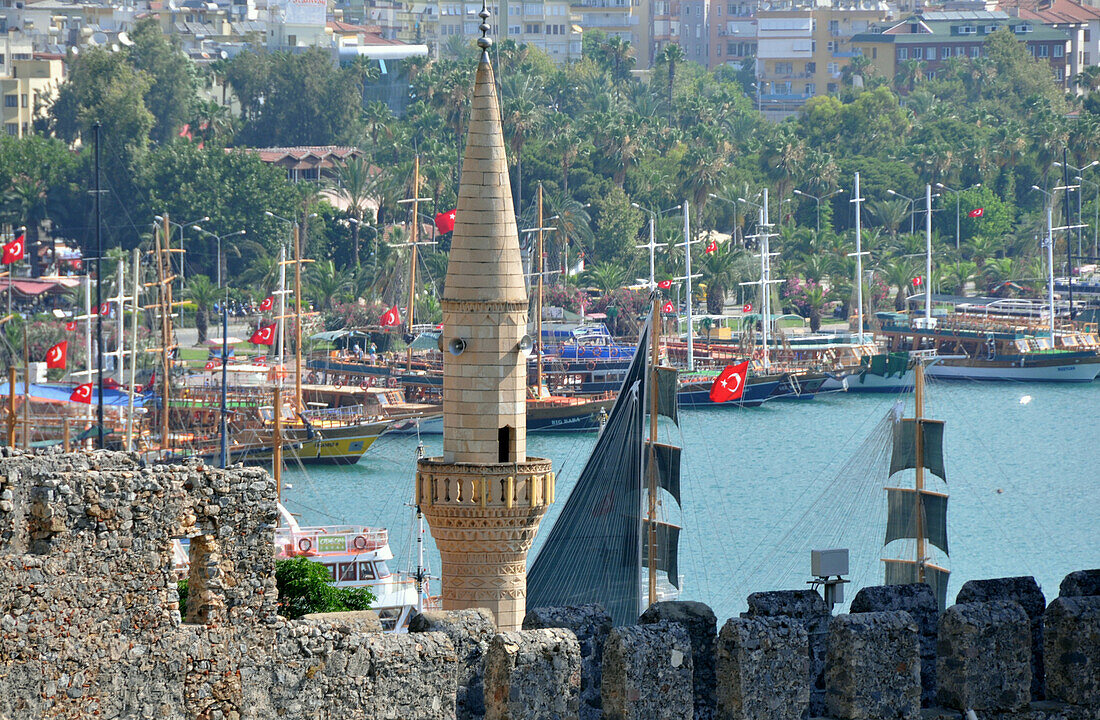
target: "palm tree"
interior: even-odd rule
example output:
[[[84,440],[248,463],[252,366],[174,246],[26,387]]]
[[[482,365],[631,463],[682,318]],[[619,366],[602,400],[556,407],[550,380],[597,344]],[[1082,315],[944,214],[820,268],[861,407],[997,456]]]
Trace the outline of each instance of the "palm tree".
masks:
[[[675,43],[670,43],[664,47],[659,56],[661,62],[667,63],[668,79],[667,99],[668,107],[668,125],[672,127],[672,115],[674,107],[673,102],[673,93],[677,63],[686,60],[686,54],[681,46]]]
[[[190,300],[195,306],[195,323],[198,345],[206,342],[208,329],[208,313],[222,295],[222,291],[213,284],[206,275],[195,275],[188,278],[187,288],[186,292]]]
[[[602,294],[606,295],[623,286],[626,280],[626,270],[620,265],[609,262],[601,262],[586,269],[582,274],[581,280],[584,284],[599,289]]]
[[[543,91],[537,81],[528,75],[509,75],[502,84],[503,109],[502,116],[504,132],[517,168],[516,193],[516,208],[522,208],[523,197],[522,192],[522,150],[529,136],[538,130],[542,123],[543,113],[541,104],[543,100]]]
[[[956,295],[965,295],[966,285],[977,276],[977,267],[976,263],[968,261],[961,261],[953,266],[949,264],[943,268],[940,283],[942,287],[949,290]]]
[[[369,199],[374,196],[381,171],[372,173],[371,163],[363,156],[354,156],[349,158],[336,168],[336,191],[339,197],[348,204],[348,214],[355,220],[352,230],[353,239],[353,259],[354,267],[360,267],[360,229]]]
[[[868,202],[869,210],[886,229],[891,238],[896,240],[899,228],[908,215],[908,201],[901,199],[888,200],[882,199]]]
[[[14,220],[13,225],[26,225],[26,251],[30,258],[31,276],[36,277],[40,276],[39,257],[40,224],[48,218],[48,203],[47,186],[42,180],[25,175],[19,175],[12,179],[10,186],[3,199],[8,213]]]
[[[820,330],[823,310],[830,299],[827,292],[819,285],[813,285],[804,290],[805,303],[809,311],[810,328],[812,333],[816,333]]]
[[[331,308],[334,299],[344,287],[344,280],[340,276],[332,260],[324,260],[315,263],[309,267],[309,275],[308,288],[318,309],[323,310]]]
[[[702,280],[706,286],[706,302],[708,314],[718,315],[722,314],[727,292],[737,281],[741,274],[737,263],[743,252],[738,248],[734,248],[731,243],[726,243],[713,252],[704,254],[701,265]]]
[[[909,260],[902,257],[889,262],[882,268],[883,278],[888,287],[897,288],[894,304],[897,311],[903,311],[912,286],[912,281],[917,272],[915,264]]]

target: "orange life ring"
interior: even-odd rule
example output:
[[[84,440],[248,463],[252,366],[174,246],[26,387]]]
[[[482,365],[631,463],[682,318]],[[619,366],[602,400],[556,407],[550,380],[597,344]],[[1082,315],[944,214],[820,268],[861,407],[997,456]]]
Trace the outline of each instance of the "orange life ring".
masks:
[[[342,383],[341,383],[339,378],[336,378],[333,384],[334,389],[341,389],[342,387]]]
[[[307,377],[307,382],[310,384],[315,384],[317,381],[317,375],[314,373],[310,373]]]
[[[299,540],[297,544],[300,551],[304,553],[309,552],[312,548],[312,543],[311,539],[307,537],[304,537]]]
[[[365,550],[368,546],[368,540],[363,536],[361,535],[354,538],[353,542],[354,548],[361,550]]]
[[[758,349],[753,352],[752,357],[754,359],[762,359],[764,356],[764,352],[762,349]]]
[[[597,368],[595,361],[591,360],[587,362],[586,367],[588,371],[593,371]]]
[[[368,389],[371,385],[369,378],[368,379],[364,379],[360,384],[360,389],[364,390]]]

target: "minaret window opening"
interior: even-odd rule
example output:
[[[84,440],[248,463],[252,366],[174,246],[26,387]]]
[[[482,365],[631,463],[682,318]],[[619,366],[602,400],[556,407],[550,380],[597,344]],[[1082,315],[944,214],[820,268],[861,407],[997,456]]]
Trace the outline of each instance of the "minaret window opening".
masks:
[[[512,452],[513,443],[514,429],[510,426],[506,425],[499,428],[498,435],[498,463],[507,463],[513,461],[513,450]]]

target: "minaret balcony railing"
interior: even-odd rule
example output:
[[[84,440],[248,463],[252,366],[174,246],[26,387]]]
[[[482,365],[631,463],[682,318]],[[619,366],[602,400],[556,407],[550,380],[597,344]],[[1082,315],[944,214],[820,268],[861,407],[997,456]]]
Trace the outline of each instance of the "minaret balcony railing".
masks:
[[[496,465],[444,463],[439,457],[419,460],[416,482],[416,502],[426,511],[435,505],[453,508],[473,508],[480,507],[507,508],[542,507],[553,503],[556,479],[550,459],[528,458],[526,462]]]

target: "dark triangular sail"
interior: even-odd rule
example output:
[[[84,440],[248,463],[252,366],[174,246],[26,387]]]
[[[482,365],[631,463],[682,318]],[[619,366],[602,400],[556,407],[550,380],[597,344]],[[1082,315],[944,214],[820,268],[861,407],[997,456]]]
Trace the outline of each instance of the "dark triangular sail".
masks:
[[[659,443],[654,443],[655,459],[657,474],[657,485],[671,494],[678,504],[681,502],[680,493],[680,467],[681,447]],[[645,456],[646,471],[648,472],[650,462],[648,448],[649,444],[647,440]]]
[[[679,388],[678,383],[678,372],[676,368],[670,367],[657,367],[656,372],[657,384],[658,388],[657,399],[658,414],[668,417],[674,422],[678,424],[678,403],[677,396]]]
[[[531,566],[527,579],[527,608],[601,603],[617,626],[637,621],[641,587],[641,521],[643,458],[643,425],[646,412],[644,391],[651,324],[651,319],[640,333],[638,346],[608,420],[561,513]]]
[[[912,560],[886,559],[885,583],[889,585],[904,584],[912,584],[920,582],[918,564]],[[935,594],[941,612],[946,609],[946,596],[950,572],[943,568],[925,563],[924,567],[925,583],[929,585]]]
[[[661,522],[654,523],[656,534],[656,569],[666,573],[670,584],[675,587],[679,588],[678,563],[678,546],[680,527],[672,524]],[[642,565],[648,568],[648,542],[642,542]],[[645,519],[643,531],[648,536],[650,523]]]

